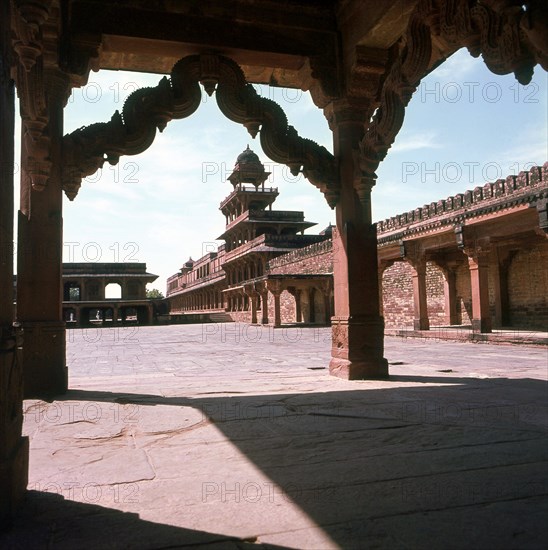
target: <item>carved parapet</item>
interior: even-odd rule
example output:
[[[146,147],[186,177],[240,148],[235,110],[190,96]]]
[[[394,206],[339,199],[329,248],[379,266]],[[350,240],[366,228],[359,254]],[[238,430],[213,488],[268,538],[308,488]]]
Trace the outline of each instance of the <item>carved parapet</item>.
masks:
[[[329,204],[333,207],[338,199],[338,173],[336,159],[323,147],[310,140],[301,138],[293,127],[289,125],[282,109],[273,101],[259,96],[251,84],[247,83],[239,66],[234,61],[222,56],[212,55],[186,56],[175,64],[169,79],[164,77],[156,87],[137,90],[128,97],[121,114],[116,112],[109,122],[96,124],[77,130],[64,137],[64,168],[63,186],[68,198],[74,199],[83,178],[95,172],[107,160],[113,164],[117,163],[120,155],[137,154],[147,149],[153,141],[157,130],[162,131],[170,120],[188,117],[198,108],[201,98],[199,83],[203,84],[208,94],[215,94],[220,109],[229,119],[244,125],[253,137],[260,130],[261,145],[266,155],[273,160],[289,166],[293,174],[301,172],[324,193]]]
[[[395,216],[377,223],[379,235],[401,229],[405,229],[417,221],[447,224],[453,224],[456,216],[463,219],[474,217],[496,209],[507,208],[520,202],[528,202],[534,205],[548,195],[548,162],[542,166],[534,166],[518,175],[510,175],[505,179],[500,179],[492,183],[487,183],[483,186],[457,194],[406,213]]]

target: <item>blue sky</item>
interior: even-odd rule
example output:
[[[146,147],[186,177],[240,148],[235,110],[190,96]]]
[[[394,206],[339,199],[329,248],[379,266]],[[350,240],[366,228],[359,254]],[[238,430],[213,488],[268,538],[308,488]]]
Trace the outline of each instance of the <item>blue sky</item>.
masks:
[[[275,208],[303,210],[307,219],[319,223],[307,233],[318,232],[334,220],[334,213],[327,205],[320,192],[303,177],[292,177],[286,167],[272,163],[262,152],[258,138],[253,141],[244,127],[230,121],[221,114],[214,99],[203,94],[202,104],[195,114],[184,120],[172,121],[147,151],[137,156],[122,157],[117,167],[106,165],[102,171],[86,179],[75,201],[64,200],[64,261],[145,261],[149,271],[160,276],[150,287],[165,291],[166,278],[177,271],[190,255],[195,259],[216,246],[215,238],[223,232],[224,218],[217,208],[232,188],[226,180],[239,153],[249,144],[272,173],[271,184],[279,188],[280,193]],[[373,219],[380,220],[499,178],[547,160],[547,73],[537,66],[533,82],[528,86],[520,86],[511,74],[500,77],[488,71],[482,61],[461,50],[424,80],[409,104],[402,129],[378,172],[378,179],[373,195]],[[121,109],[128,94],[138,87],[156,85],[161,76],[117,71],[101,71],[90,75],[88,87],[74,90],[65,111],[65,133],[94,122],[109,120],[114,110]],[[301,136],[311,138],[332,151],[332,138],[322,111],[316,108],[305,91],[261,87],[259,91],[279,103]]]

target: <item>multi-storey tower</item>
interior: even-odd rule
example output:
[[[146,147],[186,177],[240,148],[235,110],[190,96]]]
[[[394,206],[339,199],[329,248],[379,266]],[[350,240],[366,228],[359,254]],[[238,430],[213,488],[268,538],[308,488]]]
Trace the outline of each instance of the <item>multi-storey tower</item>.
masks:
[[[222,266],[227,275],[228,285],[234,287],[247,280],[262,276],[268,260],[289,250],[319,241],[323,238],[316,235],[304,235],[304,230],[317,224],[304,220],[304,213],[300,211],[272,210],[272,205],[279,194],[277,188],[265,187],[265,183],[270,173],[266,171],[258,156],[248,147],[237,158],[233,171],[228,179],[235,189],[220,203],[220,210],[225,215],[226,223],[225,231],[218,238],[225,241],[225,251]]]
[[[273,318],[280,320],[279,312],[281,288],[277,281],[270,281],[266,266],[270,260],[287,252],[329,239],[325,232],[319,235],[304,235],[304,230],[317,224],[304,220],[304,213],[300,211],[273,210],[272,206],[278,195],[278,189],[265,185],[269,175],[259,158],[248,146],[237,158],[234,168],[228,179],[234,190],[219,204],[226,221],[225,231],[217,238],[224,241],[217,252],[211,252],[196,261],[187,261],[179,272],[168,279],[168,295],[174,312],[206,312],[226,310],[232,320],[258,322],[257,312],[262,309],[261,320],[268,324],[268,292],[276,299],[278,315]]]

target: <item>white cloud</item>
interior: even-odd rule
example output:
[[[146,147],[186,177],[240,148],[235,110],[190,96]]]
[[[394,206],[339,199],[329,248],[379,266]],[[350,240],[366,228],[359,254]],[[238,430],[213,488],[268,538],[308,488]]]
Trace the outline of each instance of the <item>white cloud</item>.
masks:
[[[452,81],[460,82],[468,75],[470,75],[481,61],[476,58],[472,57],[466,48],[461,48],[438,67],[427,77],[424,79],[434,79],[441,82],[454,82]]]
[[[443,146],[436,132],[431,131],[427,132],[411,133],[400,134],[400,138],[396,137],[396,140],[389,153],[397,153],[406,152],[423,149],[441,149]]]

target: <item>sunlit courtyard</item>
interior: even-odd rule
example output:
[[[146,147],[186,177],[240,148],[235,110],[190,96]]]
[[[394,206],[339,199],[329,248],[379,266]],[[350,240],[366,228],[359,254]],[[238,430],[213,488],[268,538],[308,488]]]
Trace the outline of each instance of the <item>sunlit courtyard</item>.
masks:
[[[66,334],[70,392],[51,402],[26,400],[24,433],[30,437],[30,464],[28,504],[4,542],[7,548],[184,548],[205,545],[209,548],[244,548],[258,545],[281,548],[540,548],[547,537],[547,460],[546,347],[464,343],[387,337],[385,354],[391,366],[389,381],[346,381],[328,375],[332,331],[328,328],[265,327],[231,323],[162,327],[126,327],[75,329]]]

